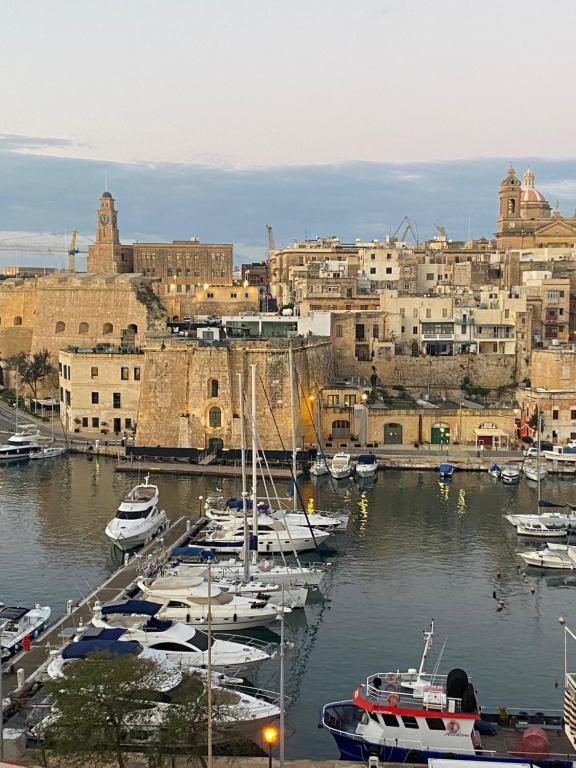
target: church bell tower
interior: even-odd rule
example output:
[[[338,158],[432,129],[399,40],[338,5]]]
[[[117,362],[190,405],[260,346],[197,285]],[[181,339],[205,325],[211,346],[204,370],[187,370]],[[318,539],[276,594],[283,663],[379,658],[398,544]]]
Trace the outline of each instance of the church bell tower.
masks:
[[[95,244],[89,247],[89,251],[87,263],[88,272],[101,273],[123,273],[133,271],[133,246],[124,246],[120,242],[117,220],[117,212],[114,205],[114,197],[107,191],[101,195],[97,215],[96,240]]]
[[[506,178],[500,183],[499,198],[499,211],[497,231],[497,237],[510,232],[514,233],[521,217],[521,200],[522,188],[520,180],[517,178],[513,167],[510,165]]]

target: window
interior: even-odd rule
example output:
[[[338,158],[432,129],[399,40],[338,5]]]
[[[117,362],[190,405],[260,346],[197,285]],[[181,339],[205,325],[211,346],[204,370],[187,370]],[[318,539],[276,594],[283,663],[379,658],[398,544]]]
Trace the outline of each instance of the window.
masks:
[[[91,393],[91,400],[92,404],[99,404],[99,394],[97,391]]]
[[[399,727],[398,719],[395,715],[387,713],[382,713],[381,715],[385,725],[392,727]]]
[[[102,333],[103,331],[103,335],[109,335],[113,333],[113,325],[110,323],[104,323]]]
[[[432,309],[428,308],[426,310],[426,318],[431,318],[431,310]]]
[[[404,334],[405,332],[405,326],[401,326],[401,333]]]
[[[71,404],[71,395],[70,391],[66,390],[65,393],[65,399],[66,405],[70,406]]]
[[[98,367],[92,367],[91,370],[91,379],[97,379],[98,377]]]
[[[133,370],[133,377],[135,381],[139,381],[140,379],[140,367],[135,367]]]
[[[328,395],[326,399],[327,405],[327,407],[334,407],[339,405],[339,395],[337,394],[331,394],[333,395]]]
[[[576,409],[571,409],[571,420],[576,420]]]
[[[64,322],[62,321],[58,321],[55,326],[55,333],[57,334],[64,333],[66,327]]]
[[[434,279],[434,273],[427,273],[426,276],[426,281],[433,281]]]
[[[116,409],[120,409],[121,407],[121,393],[113,393],[113,408]]]
[[[446,727],[441,717],[436,718],[426,717],[426,722],[430,730],[441,731],[445,731]]]
[[[364,324],[356,324],[355,336],[356,340],[364,340],[365,336],[365,329]]]
[[[79,325],[79,334],[84,334],[88,333],[89,329],[89,324],[85,322],[81,322]]]
[[[370,274],[376,274],[376,269],[375,267],[371,267],[370,270]]]
[[[413,308],[412,314],[413,318],[418,318],[418,308]]]
[[[374,324],[372,330],[372,338],[377,339],[378,339],[379,335],[379,326],[376,324]]]
[[[340,324],[336,324],[335,329],[335,335],[337,338],[341,338],[342,336],[342,325]]]
[[[62,364],[60,361],[58,365],[59,375],[63,374],[62,373]]]
[[[60,401],[63,402],[64,400],[64,391],[62,387],[60,387]]]
[[[392,274],[392,268],[390,267],[386,267],[386,274]]]
[[[376,259],[376,255],[375,253],[371,253],[371,260],[375,260]]]
[[[89,423],[88,417],[82,417],[82,426],[83,428],[87,428]]]
[[[219,395],[219,383],[217,379],[211,379],[208,383],[208,396],[211,398],[217,398]]]
[[[98,428],[99,426],[99,417],[92,417],[92,428]]]
[[[208,423],[210,428],[221,428],[221,409],[217,407],[211,407],[208,413]]]
[[[15,316],[13,321],[13,325],[15,326],[19,326],[22,325],[22,317],[20,316]]]
[[[419,728],[418,723],[415,717],[411,716],[402,716],[402,721],[405,727],[411,729],[417,729]]]
[[[135,324],[129,324],[127,328],[128,333],[136,335],[138,331],[138,326]]]
[[[125,418],[125,428],[127,429],[131,429],[132,425],[132,421],[131,418]]]
[[[559,416],[559,409],[555,408],[553,409],[552,410],[552,419],[554,420],[558,420]]]
[[[237,293],[231,293],[230,296],[230,298],[234,298],[233,299],[237,298]]]
[[[448,312],[447,308],[443,308],[442,312],[442,316],[443,318],[447,318],[448,316]]]
[[[355,405],[357,401],[357,397],[354,393],[354,395],[348,395],[344,401],[344,405],[349,407]]]
[[[208,292],[207,294],[207,298],[210,299],[214,298],[214,293],[212,292]]]
[[[412,330],[412,334],[415,335],[417,335],[418,331],[418,327],[417,326],[413,326]]]
[[[404,318],[405,316],[405,309],[406,308],[402,307],[400,309],[400,317]]]
[[[510,315],[510,311],[509,309],[505,309],[504,311],[504,315],[505,319],[508,319]]]
[[[128,367],[121,367],[121,380],[125,381],[129,380],[129,371]]]

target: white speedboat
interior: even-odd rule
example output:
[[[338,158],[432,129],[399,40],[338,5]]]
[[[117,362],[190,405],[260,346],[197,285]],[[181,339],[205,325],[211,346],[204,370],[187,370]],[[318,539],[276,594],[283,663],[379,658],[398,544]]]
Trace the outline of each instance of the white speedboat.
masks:
[[[146,476],[144,484],[132,488],[121,503],[115,517],[106,525],[105,533],[115,546],[124,551],[130,550],[147,543],[168,526],[166,511],[158,509],[159,493],[157,486],[149,484],[149,476]]]
[[[330,472],[333,478],[338,479],[346,478],[351,476],[354,470],[354,465],[349,454],[344,452],[340,452],[335,454],[330,465]]]
[[[522,472],[521,468],[518,464],[513,462],[505,463],[501,468],[501,481],[505,484],[516,484],[519,482]]]
[[[516,528],[531,523],[539,521],[549,527],[563,528],[568,527],[576,530],[576,516],[572,513],[565,513],[543,512],[544,513],[522,514],[513,514],[505,515],[505,519]]]
[[[271,559],[261,559],[255,563],[249,562],[248,567],[248,576],[272,584],[297,586],[320,587],[330,565],[317,563],[304,566],[299,564],[293,565],[277,564]],[[180,561],[173,568],[177,574],[207,575],[207,566],[203,563],[195,564],[198,557],[197,547],[190,546],[174,548],[172,555]],[[228,559],[224,561],[214,561],[211,567],[213,578],[218,579],[244,578],[245,570],[245,564],[236,559]]]
[[[293,553],[313,549],[326,540],[330,534],[324,531],[296,526],[289,526],[268,516],[260,515],[258,520],[257,541],[257,551],[262,554],[273,553]],[[244,549],[244,523],[236,521],[231,524],[215,523],[216,529],[208,531],[203,541],[197,543],[211,548],[217,552],[234,552],[238,553]],[[249,534],[253,533],[252,519],[248,523]]]
[[[22,649],[25,638],[31,639],[37,636],[47,627],[51,614],[51,607],[36,605],[33,609],[17,606],[7,606],[0,603],[0,657],[3,661],[13,656]]]
[[[549,543],[542,549],[518,552],[519,557],[529,566],[538,568],[554,570],[568,570],[572,571],[576,569],[576,546],[556,543]]]
[[[378,469],[378,464],[377,457],[373,453],[358,455],[355,472],[358,477],[370,477],[376,474]]]
[[[547,471],[545,467],[541,465],[538,469],[537,463],[529,462],[525,462],[524,469],[524,473],[527,479],[537,482],[539,477],[542,481],[547,475]]]
[[[208,662],[208,647],[211,651],[211,665],[217,671],[234,675],[241,669],[248,666],[252,668],[271,658],[273,644],[252,638],[247,638],[235,635],[213,636],[209,647],[208,635],[200,629],[176,622],[158,620],[155,615],[144,615],[138,621],[135,615],[140,610],[147,610],[148,603],[136,600],[128,600],[123,603],[118,603],[104,616],[101,611],[102,605],[95,605],[92,623],[95,627],[116,628],[121,629],[118,641],[136,641],[145,647],[164,652],[169,660],[184,668],[199,668],[206,667]]]
[[[62,446],[46,446],[41,448],[37,451],[31,452],[29,457],[31,460],[48,459],[55,458],[64,454],[67,452],[67,448]]]
[[[325,475],[330,474],[330,469],[329,469],[326,456],[321,452],[317,452],[315,461],[310,467],[309,471],[311,475],[319,477]]]
[[[521,537],[526,537],[546,539],[550,539],[565,538],[568,534],[568,529],[563,526],[548,526],[540,520],[536,520],[521,524],[517,524],[516,529],[517,535]]]
[[[39,441],[41,438],[39,429],[33,425],[24,425],[10,436],[5,444],[0,445],[0,464],[16,461],[28,460],[31,454],[42,449]]]
[[[144,647],[138,642],[134,640],[122,641],[119,640],[125,630],[113,628],[102,628],[90,627],[83,632],[80,638],[65,646],[62,653],[52,658],[47,668],[47,673],[53,680],[63,676],[65,667],[77,660],[84,659],[95,653],[104,652],[114,656],[119,655],[133,655],[152,662],[160,668],[160,674],[152,674],[150,683],[160,692],[167,692],[178,686],[182,680],[182,672],[176,664],[168,659],[163,651]]]

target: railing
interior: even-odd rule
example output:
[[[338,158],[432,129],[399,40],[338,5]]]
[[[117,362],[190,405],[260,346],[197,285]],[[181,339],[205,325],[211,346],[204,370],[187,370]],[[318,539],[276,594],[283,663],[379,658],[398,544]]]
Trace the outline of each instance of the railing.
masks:
[[[445,692],[447,677],[442,675],[435,675],[411,673],[392,673],[388,672],[373,675],[367,678],[366,683],[363,687],[365,694],[369,700],[377,704],[390,704],[411,708],[434,709],[445,709],[451,712],[461,711],[462,700],[458,698],[447,697]],[[412,690],[408,691],[404,686],[417,683],[421,683],[426,696],[416,695]]]

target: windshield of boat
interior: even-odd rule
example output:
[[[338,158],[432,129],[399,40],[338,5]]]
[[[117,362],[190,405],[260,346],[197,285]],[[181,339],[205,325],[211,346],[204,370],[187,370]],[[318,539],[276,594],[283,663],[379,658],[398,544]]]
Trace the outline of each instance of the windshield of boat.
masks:
[[[207,633],[197,630],[196,630],[194,634],[186,640],[187,643],[195,648],[200,651],[206,651],[209,646],[213,646],[215,641],[213,637],[210,644]]]
[[[125,501],[130,502],[143,502],[153,498],[157,490],[155,486],[136,486],[125,496]]]
[[[153,505],[143,510],[118,510],[115,518],[122,520],[132,520],[143,519],[148,517],[153,508]]]

